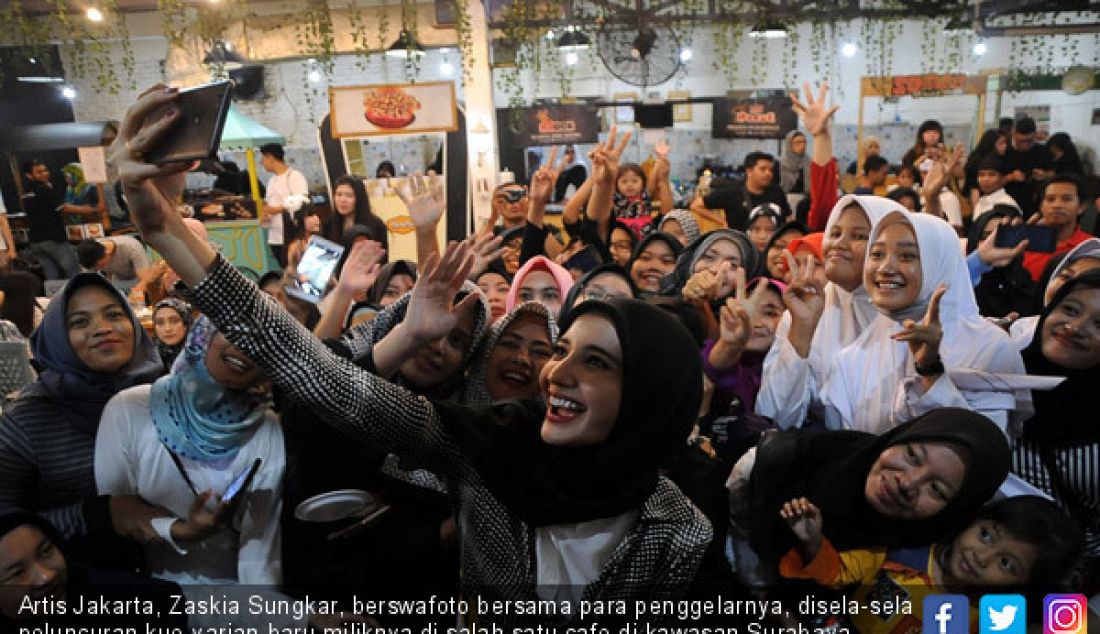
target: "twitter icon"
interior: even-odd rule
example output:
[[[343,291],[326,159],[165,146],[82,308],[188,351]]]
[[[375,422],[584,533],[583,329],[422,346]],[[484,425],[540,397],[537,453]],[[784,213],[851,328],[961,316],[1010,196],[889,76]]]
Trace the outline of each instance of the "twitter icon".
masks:
[[[994,595],[984,595],[980,601],[980,634],[1026,634],[1026,600],[1022,595],[1014,594],[998,594]]]

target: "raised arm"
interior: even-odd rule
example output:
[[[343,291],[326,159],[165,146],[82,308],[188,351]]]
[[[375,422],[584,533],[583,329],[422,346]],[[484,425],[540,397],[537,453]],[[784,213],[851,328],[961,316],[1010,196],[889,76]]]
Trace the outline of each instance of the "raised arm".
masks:
[[[429,172],[429,176],[414,175],[408,178],[398,191],[399,196],[405,204],[416,229],[417,257],[418,265],[427,261],[430,255],[439,253],[438,235],[438,224],[446,208],[446,201],[442,180]]]
[[[545,209],[553,194],[557,180],[566,163],[564,156],[559,164],[557,160],[559,148],[553,146],[544,165],[538,169],[532,177],[529,195],[529,204],[527,222],[539,231],[529,233],[534,237],[541,237],[542,245],[528,245],[528,232],[525,231],[524,247],[521,253],[521,264],[531,257],[541,253],[533,253],[537,250],[551,259],[557,258],[563,248],[562,243],[545,229]]]
[[[575,224],[580,222],[582,214],[590,197],[593,186],[593,178],[594,174],[590,174],[572,198],[565,205],[562,218],[563,225]]]
[[[657,164],[650,181],[650,197],[659,203],[659,215],[663,216],[671,211],[674,205],[670,176],[669,145],[663,141],[656,145],[654,151],[657,157]]]
[[[355,297],[370,290],[378,276],[381,259],[385,252],[380,243],[368,240],[359,242],[353,246],[345,263],[336,286],[332,293],[332,302],[315,327],[313,333],[317,338],[324,339],[338,337],[343,330],[345,318]]]
[[[828,216],[837,200],[837,176],[829,126],[830,119],[838,109],[838,104],[826,109],[825,103],[828,87],[827,82],[822,82],[816,100],[808,83],[804,83],[805,103],[798,101],[797,94],[791,93],[792,103],[804,126],[810,133],[813,139],[813,154],[811,168],[811,208],[808,215],[808,223],[812,231],[823,231],[828,220]]]
[[[588,217],[598,223],[600,237],[607,235],[613,211],[614,197],[620,157],[632,135],[632,131],[627,131],[619,142],[617,135],[617,128],[613,125],[605,144],[599,144],[589,155],[593,168],[593,188],[587,209]]]

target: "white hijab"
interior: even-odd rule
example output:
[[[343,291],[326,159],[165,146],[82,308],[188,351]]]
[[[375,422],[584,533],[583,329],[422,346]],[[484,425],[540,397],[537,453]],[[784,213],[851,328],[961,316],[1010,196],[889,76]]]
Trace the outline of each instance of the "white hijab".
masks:
[[[891,313],[877,310],[878,316],[854,341],[837,355],[825,381],[823,395],[839,413],[843,427],[881,433],[904,421],[895,419],[894,413],[902,382],[915,374],[908,344],[891,339],[905,319],[922,320],[932,295],[941,283],[948,287],[940,303],[940,320],[943,330],[940,355],[947,370],[968,368],[998,373],[1025,374],[1022,359],[1004,331],[981,317],[955,230],[944,221],[927,214],[912,214],[898,210],[883,216],[872,230],[867,252],[886,226],[898,222],[909,224],[915,234],[920,254],[922,284],[917,299],[907,308]],[[1025,391],[1002,393],[958,390],[971,408],[989,416],[1002,425],[1018,422],[1023,410],[1030,412],[1030,395]],[[996,416],[995,412],[1014,412],[1012,418]]]
[[[852,293],[830,282],[824,288],[825,303],[822,315],[815,330],[811,345],[810,358],[811,367],[819,369],[819,377],[823,377],[836,353],[853,342],[878,314],[861,282]],[[847,195],[838,201],[830,213],[825,229],[826,238],[845,209],[853,205],[860,207],[867,216],[872,230],[876,228],[883,217],[892,212],[905,212],[905,208],[893,200],[884,197]]]

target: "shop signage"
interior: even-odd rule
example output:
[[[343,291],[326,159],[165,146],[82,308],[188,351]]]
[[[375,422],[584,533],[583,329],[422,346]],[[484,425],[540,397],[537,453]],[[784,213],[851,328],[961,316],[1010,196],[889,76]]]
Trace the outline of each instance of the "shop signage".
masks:
[[[458,129],[454,82],[427,82],[414,84],[368,85],[332,87],[330,91],[330,107],[332,135],[336,137],[362,137],[378,135],[411,134],[426,132],[450,132]]]
[[[712,122],[712,137],[717,138],[753,138],[782,139],[789,132],[797,127],[797,116],[793,109],[789,98],[777,96],[763,99],[742,99],[716,98],[714,102]]]
[[[525,147],[545,145],[576,144],[598,143],[599,121],[596,109],[586,105],[548,105],[519,109],[514,140],[517,145]]]

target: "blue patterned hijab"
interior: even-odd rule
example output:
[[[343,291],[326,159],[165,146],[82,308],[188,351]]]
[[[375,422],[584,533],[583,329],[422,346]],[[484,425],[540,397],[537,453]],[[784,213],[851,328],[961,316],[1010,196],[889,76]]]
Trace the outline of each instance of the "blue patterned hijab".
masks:
[[[188,334],[184,348],[174,363],[170,374],[156,381],[151,390],[150,405],[152,418],[160,442],[176,455],[190,459],[209,462],[224,459],[232,459],[262,421],[268,408],[267,400],[247,392],[225,388],[208,373],[205,361],[207,349],[218,331],[207,317],[203,316],[195,322]]]

